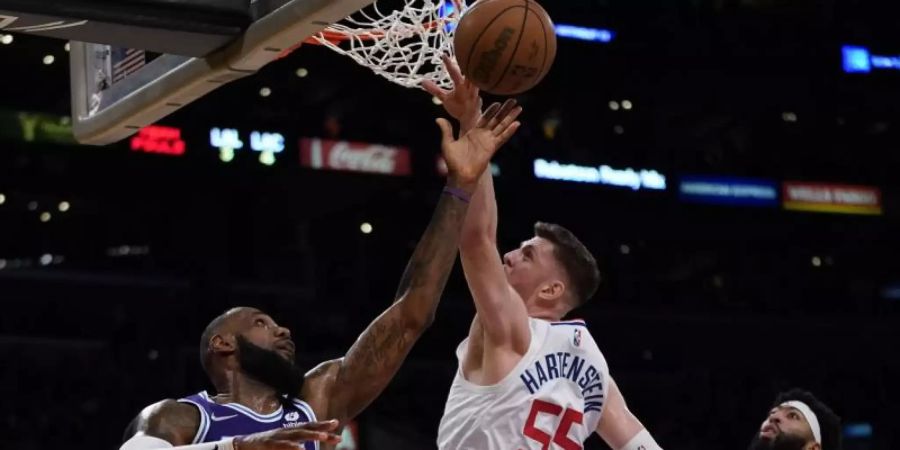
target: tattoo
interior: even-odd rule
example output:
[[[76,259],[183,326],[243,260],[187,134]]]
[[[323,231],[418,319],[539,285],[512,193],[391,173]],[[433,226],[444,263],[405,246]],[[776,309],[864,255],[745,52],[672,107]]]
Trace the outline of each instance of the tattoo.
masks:
[[[345,420],[356,416],[380,394],[393,377],[416,341],[433,320],[439,301],[456,259],[462,224],[465,218],[468,205],[448,195],[442,195],[432,219],[417,246],[401,279],[394,303],[366,329],[344,357],[340,373],[332,390],[332,402],[328,410],[338,414],[337,418]]]
[[[151,436],[165,440],[174,446],[189,445],[200,423],[200,414],[196,407],[171,400],[165,400],[146,408],[132,423],[126,433],[126,440],[139,431]]]

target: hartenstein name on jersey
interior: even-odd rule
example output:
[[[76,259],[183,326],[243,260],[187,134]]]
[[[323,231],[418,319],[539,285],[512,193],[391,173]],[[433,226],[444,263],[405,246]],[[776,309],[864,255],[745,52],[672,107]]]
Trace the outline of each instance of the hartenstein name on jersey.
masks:
[[[578,356],[574,356],[567,352],[557,352],[544,355],[543,359],[539,358],[519,376],[522,381],[531,394],[537,392],[544,383],[559,378],[564,378],[578,385],[585,401],[585,413],[591,411],[601,412],[604,400],[602,372],[589,363],[585,371],[586,360]]]

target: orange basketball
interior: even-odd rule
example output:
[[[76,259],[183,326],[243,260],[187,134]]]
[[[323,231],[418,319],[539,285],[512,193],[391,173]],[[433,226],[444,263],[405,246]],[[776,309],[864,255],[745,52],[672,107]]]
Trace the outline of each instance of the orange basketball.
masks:
[[[456,28],[454,39],[454,50],[462,73],[483,91],[498,95],[514,95],[527,91],[539,83],[548,73],[556,55],[556,37],[553,23],[544,9],[534,0],[479,0],[463,14]]]

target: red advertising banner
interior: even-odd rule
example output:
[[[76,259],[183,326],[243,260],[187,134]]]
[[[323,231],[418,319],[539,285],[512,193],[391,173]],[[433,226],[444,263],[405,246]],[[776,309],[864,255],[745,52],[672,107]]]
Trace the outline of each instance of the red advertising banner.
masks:
[[[401,176],[411,175],[411,162],[410,151],[405,148],[376,144],[331,140],[315,138],[301,138],[300,143],[301,166],[317,169],[346,171]]]
[[[130,140],[131,151],[179,156],[184,154],[186,150],[186,144],[182,137],[182,131],[177,128],[154,125],[145,127],[138,132],[136,136]]]
[[[870,186],[847,185],[785,181],[783,185],[783,203],[785,209],[791,210],[855,214],[881,215],[882,211],[881,193],[878,188]]]

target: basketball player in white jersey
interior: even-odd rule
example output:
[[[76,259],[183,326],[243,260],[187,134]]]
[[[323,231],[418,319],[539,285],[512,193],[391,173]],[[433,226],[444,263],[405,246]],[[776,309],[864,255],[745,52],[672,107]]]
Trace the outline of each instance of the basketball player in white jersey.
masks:
[[[461,235],[460,253],[465,274],[477,311],[468,336],[456,350],[460,366],[453,382],[439,429],[438,446],[443,450],[582,449],[584,441],[595,431],[614,450],[656,450],[661,449],[638,419],[630,412],[608,369],[606,361],[582,320],[560,321],[566,314],[593,295],[599,284],[599,271],[592,255],[571,232],[557,225],[539,223],[535,225],[535,236],[501,258],[496,245],[497,211],[491,173],[487,170],[474,194]],[[444,60],[454,82],[454,90],[447,92],[428,82],[422,87],[442,100],[448,113],[460,121],[463,132],[474,124],[480,114],[481,105],[477,89],[463,77],[449,59]]]
[[[842,450],[841,420],[830,408],[811,393],[800,389],[794,389],[779,394],[765,419],[750,444],[749,450]]]
[[[235,308],[214,319],[201,336],[201,362],[216,390],[213,396],[205,391],[177,400],[164,400],[148,407],[132,422],[121,450],[319,450],[320,442],[328,448],[340,440],[333,433],[341,423],[356,417],[384,390],[418,339],[432,322],[445,285],[456,259],[460,233],[471,195],[494,153],[509,139],[519,126],[513,106],[494,104],[479,120],[478,125],[454,140],[450,123],[442,118],[438,121],[443,135],[442,148],[449,172],[448,181],[432,218],[410,260],[393,303],[365,329],[343,358],[324,362],[304,374],[295,361],[295,347],[288,329],[278,325],[269,315],[252,308]],[[315,423],[320,418],[337,419],[327,422]]]

